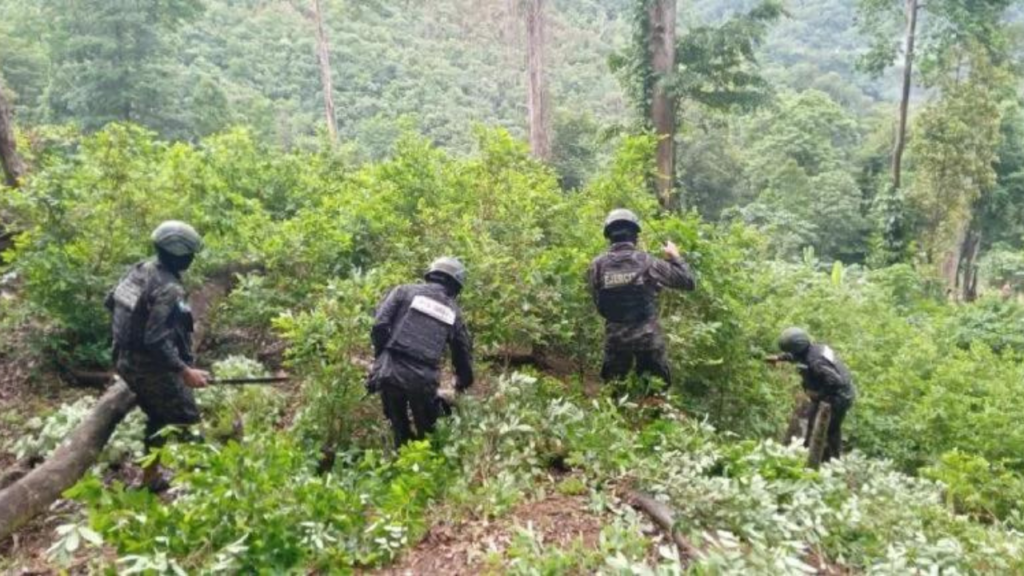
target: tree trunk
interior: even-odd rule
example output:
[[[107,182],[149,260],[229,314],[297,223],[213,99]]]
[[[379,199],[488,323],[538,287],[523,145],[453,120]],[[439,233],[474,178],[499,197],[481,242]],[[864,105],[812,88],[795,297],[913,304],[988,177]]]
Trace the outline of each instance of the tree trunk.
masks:
[[[945,282],[947,299],[951,301],[959,301],[960,275],[962,255],[966,244],[970,219],[969,216],[965,222],[958,223],[955,235],[947,250],[945,250],[940,266],[940,273]]]
[[[16,187],[26,171],[26,167],[18,152],[14,136],[13,113],[13,108],[0,83],[0,164],[3,170],[6,184],[11,187]]]
[[[893,189],[899,190],[901,186],[902,159],[906,143],[906,131],[908,118],[909,102],[912,84],[912,73],[918,11],[918,0],[906,0],[906,19],[907,25],[905,43],[905,53],[901,97],[898,122],[892,162]]]
[[[131,409],[136,405],[136,398],[123,381],[118,381],[104,394],[86,417],[73,431],[49,459],[0,493],[0,540],[5,539],[15,530],[47,508],[82,477],[94,463],[117,426]]]
[[[977,298],[977,290],[978,272],[977,259],[980,252],[982,240],[982,231],[971,228],[966,233],[961,251],[961,274],[962,300],[965,302],[974,302]]]
[[[802,440],[807,437],[808,430],[807,429],[813,410],[813,404],[809,398],[804,394],[800,393],[797,399],[795,408],[791,414],[787,428],[784,434],[782,442],[788,445],[796,439]]]
[[[545,71],[545,15],[544,0],[530,0],[526,15],[528,75],[527,73],[528,97],[529,133],[531,151],[535,158],[545,161],[551,158],[551,138],[549,100]]]
[[[312,0],[312,15],[316,29],[317,43],[317,49],[325,110],[325,118],[329,135],[332,143],[337,142],[337,125],[333,95],[333,89],[330,59],[329,43],[324,26],[320,0]]]
[[[814,426],[809,443],[808,466],[814,469],[819,468],[823,460],[825,451],[827,447],[827,432],[831,421],[832,413],[832,408],[830,404],[826,402],[819,402]]]
[[[648,11],[649,17],[649,27],[648,50],[655,81],[651,98],[651,122],[658,140],[656,156],[656,192],[662,209],[669,209],[672,205],[675,170],[674,162],[675,154],[674,146],[676,106],[675,99],[666,91],[665,80],[675,69],[676,17],[676,0],[650,0]]]

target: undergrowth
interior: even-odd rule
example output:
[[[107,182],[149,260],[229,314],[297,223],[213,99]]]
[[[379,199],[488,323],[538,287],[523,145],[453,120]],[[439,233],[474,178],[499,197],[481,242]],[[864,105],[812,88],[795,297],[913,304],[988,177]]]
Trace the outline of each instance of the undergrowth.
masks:
[[[679,514],[679,528],[701,552],[685,569],[697,573],[812,573],[823,564],[884,574],[1024,571],[1024,535],[1005,522],[982,523],[955,513],[946,503],[942,484],[901,474],[889,463],[854,453],[817,471],[805,469],[805,449],[766,441],[738,441],[663,404],[650,411],[624,399],[583,397],[561,381],[515,373],[500,378],[490,396],[464,398],[457,412],[429,441],[410,444],[394,457],[375,449],[354,449],[340,456],[333,470],[322,476],[316,474],[317,457],[291,432],[253,434],[242,443],[167,446],[164,450],[168,463],[177,470],[173,503],[117,483],[108,488],[93,474],[67,494],[84,505],[83,528],[94,532],[119,555],[112,567],[129,572],[171,566],[184,571],[345,570],[387,564],[424,534],[436,509],[456,518],[497,517],[551,489],[552,460],[564,459],[610,518],[598,551],[547,546],[527,530],[520,530],[496,562],[515,573],[554,573],[569,569],[610,572],[684,571],[674,550],[663,545],[653,566],[647,541],[638,534],[639,519],[614,496],[623,485],[647,491],[665,499]],[[97,558],[95,568],[109,562]]]

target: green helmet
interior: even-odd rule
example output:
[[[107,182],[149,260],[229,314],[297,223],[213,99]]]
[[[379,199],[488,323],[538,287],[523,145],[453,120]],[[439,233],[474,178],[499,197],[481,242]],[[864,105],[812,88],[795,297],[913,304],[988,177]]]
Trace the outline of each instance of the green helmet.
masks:
[[[620,209],[611,210],[607,216],[604,223],[604,233],[605,237],[609,237],[612,229],[624,225],[633,227],[638,234],[641,230],[639,219],[635,213],[627,209]]]
[[[151,239],[156,247],[174,256],[184,256],[196,254],[203,248],[202,238],[193,227],[181,221],[171,220],[162,223],[152,232]]]
[[[433,274],[443,274],[451,278],[461,287],[465,284],[467,273],[465,266],[457,258],[451,257],[440,257],[432,262],[426,274],[427,277]]]
[[[796,327],[791,327],[784,330],[779,338],[778,344],[779,348],[785,352],[792,354],[800,354],[807,350],[811,345],[811,339],[808,333],[803,329]]]

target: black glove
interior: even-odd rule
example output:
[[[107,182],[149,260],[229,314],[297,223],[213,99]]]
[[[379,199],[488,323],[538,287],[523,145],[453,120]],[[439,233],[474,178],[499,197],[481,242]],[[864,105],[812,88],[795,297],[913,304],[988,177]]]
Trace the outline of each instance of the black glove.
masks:
[[[367,378],[364,384],[365,386],[367,396],[377,394],[380,390],[379,381],[371,375],[367,377]]]
[[[435,401],[438,411],[446,417],[450,417],[453,413],[453,405],[441,396],[436,396]]]

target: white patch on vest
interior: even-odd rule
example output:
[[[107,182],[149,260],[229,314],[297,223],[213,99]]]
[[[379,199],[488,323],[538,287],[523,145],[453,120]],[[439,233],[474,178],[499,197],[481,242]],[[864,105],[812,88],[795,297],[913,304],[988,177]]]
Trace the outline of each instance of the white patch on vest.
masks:
[[[836,360],[835,354],[833,350],[828,346],[824,346],[822,352],[823,357],[831,363],[835,364]]]
[[[116,302],[126,307],[130,310],[134,311],[139,298],[141,294],[141,287],[133,282],[126,281],[120,283],[115,290],[114,297]]]
[[[634,272],[632,273],[604,273],[604,286],[611,288],[627,285],[632,283],[639,273]]]
[[[426,296],[418,295],[414,297],[410,307],[414,310],[418,311],[447,325],[453,325],[456,318],[456,314],[454,310]]]

